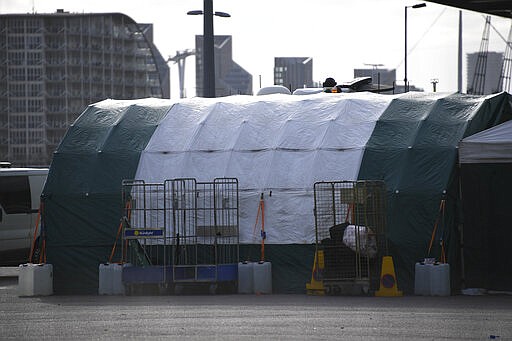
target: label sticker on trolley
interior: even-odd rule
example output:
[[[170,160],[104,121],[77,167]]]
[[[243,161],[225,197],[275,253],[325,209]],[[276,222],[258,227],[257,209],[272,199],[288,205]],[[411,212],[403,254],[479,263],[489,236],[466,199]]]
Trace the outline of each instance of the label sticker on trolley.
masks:
[[[160,238],[164,236],[164,230],[162,229],[153,228],[139,229],[135,229],[131,228],[133,229],[125,229],[124,233],[124,237],[128,239],[155,238]]]

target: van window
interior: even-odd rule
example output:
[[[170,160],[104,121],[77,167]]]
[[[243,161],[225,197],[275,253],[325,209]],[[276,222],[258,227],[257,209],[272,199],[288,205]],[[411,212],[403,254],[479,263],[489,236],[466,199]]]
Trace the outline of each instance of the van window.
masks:
[[[31,213],[31,201],[30,188],[28,176],[0,176],[0,204],[7,214],[26,213]]]

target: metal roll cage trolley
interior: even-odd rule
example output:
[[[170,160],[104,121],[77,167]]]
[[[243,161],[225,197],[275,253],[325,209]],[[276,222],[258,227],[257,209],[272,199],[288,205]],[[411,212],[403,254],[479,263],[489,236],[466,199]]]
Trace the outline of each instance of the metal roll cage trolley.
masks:
[[[239,211],[238,178],[216,178],[211,182],[199,182],[192,178],[180,178],[165,181],[161,183],[147,183],[141,180],[123,180],[122,185],[122,196],[124,207],[122,242],[122,256],[123,262],[122,279],[127,295],[151,292],[159,294],[176,294],[189,290],[213,293],[237,293],[239,250]]]
[[[321,257],[315,257],[315,269],[322,269],[318,274],[318,278],[323,281],[323,290],[326,295],[353,295],[370,294],[379,288],[381,262],[382,256],[387,254],[387,248],[385,236],[385,201],[386,191],[384,181],[359,180],[359,181],[346,181],[318,182],[314,184],[314,206],[316,241],[316,253]]]

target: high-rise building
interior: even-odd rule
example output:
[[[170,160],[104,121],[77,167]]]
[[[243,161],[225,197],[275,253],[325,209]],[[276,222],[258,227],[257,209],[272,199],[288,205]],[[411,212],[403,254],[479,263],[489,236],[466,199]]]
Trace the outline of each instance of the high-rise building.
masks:
[[[274,85],[281,85],[287,87],[292,92],[299,88],[310,87],[314,86],[312,78],[313,78],[313,59],[310,57],[275,57],[274,74]]]
[[[483,90],[484,95],[495,93],[501,91],[501,89],[498,89],[499,79],[500,78],[503,60],[503,53],[499,52],[487,52],[485,78],[476,79],[476,81],[483,81],[484,85]],[[473,93],[472,87],[479,53],[476,52],[472,53],[467,53],[467,93]]]
[[[0,161],[11,161],[16,166],[37,166],[48,165],[51,161],[53,153],[67,129],[89,104],[109,98],[128,99],[147,97],[169,98],[169,68],[151,40],[152,24],[138,24],[128,16],[118,13],[87,14],[58,11],[51,14],[12,14],[0,15]]]
[[[354,69],[354,78],[361,77],[372,77],[372,83],[376,85],[380,84],[393,85],[396,80],[396,69],[366,68],[362,68],[358,69]]]
[[[366,68],[354,69],[354,77],[372,77],[372,82],[374,87],[378,88],[379,84],[386,86],[393,86],[393,90],[385,91],[380,93],[386,94],[399,93],[403,93],[406,91],[405,86],[401,83],[396,83],[396,69],[385,69],[376,67],[374,68]],[[419,88],[412,84],[409,84],[408,91],[413,92],[422,92],[425,90],[423,88]]]
[[[228,96],[237,94],[252,95],[252,75],[232,60],[232,36],[228,35],[215,35],[214,38],[215,77],[215,93],[216,97]],[[204,97],[203,84],[203,35],[196,35],[196,39],[195,43],[196,47],[196,95],[200,97]]]

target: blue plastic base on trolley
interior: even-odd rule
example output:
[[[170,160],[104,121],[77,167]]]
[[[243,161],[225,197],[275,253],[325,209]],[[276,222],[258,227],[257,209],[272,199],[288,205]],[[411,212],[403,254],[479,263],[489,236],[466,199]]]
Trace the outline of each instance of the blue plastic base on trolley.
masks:
[[[206,285],[209,293],[221,292],[224,293],[236,293],[236,289],[238,278],[238,264],[222,264],[220,265],[171,266],[148,266],[144,267],[132,266],[127,266],[123,268],[122,278],[126,291],[127,295],[153,295],[177,293],[174,289],[179,285],[182,292],[182,286],[196,286]]]
[[[238,281],[238,263],[234,264],[228,264],[218,265],[217,268],[217,272],[218,280],[223,281]]]
[[[187,282],[193,282],[197,281],[204,282],[217,282],[236,281],[238,278],[238,268],[237,264],[222,264],[217,266],[213,265],[182,266],[176,266],[174,270],[174,276],[171,281],[180,282],[178,281]],[[196,269],[197,271],[197,277],[196,274]]]

